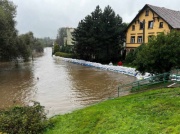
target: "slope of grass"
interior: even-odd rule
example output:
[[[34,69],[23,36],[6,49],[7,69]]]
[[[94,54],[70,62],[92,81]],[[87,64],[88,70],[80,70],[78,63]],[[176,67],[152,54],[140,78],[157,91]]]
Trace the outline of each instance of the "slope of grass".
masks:
[[[144,133],[151,134],[170,134],[168,133],[179,134],[180,132],[180,88],[170,88],[168,89],[164,89],[154,90],[122,97],[115,99],[110,100],[79,110],[73,112],[68,114],[56,116],[52,118],[55,123],[54,128],[47,130],[46,134],[146,134]]]

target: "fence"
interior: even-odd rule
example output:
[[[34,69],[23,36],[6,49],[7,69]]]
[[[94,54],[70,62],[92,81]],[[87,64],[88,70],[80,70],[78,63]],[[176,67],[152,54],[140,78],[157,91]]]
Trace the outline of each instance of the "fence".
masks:
[[[158,75],[153,76],[140,80],[124,85],[119,86],[118,89],[118,97],[122,95],[129,94],[127,93],[133,92],[145,90],[150,89],[166,87],[179,86],[180,82],[180,69],[175,69],[177,70],[174,70],[168,73],[165,73]]]

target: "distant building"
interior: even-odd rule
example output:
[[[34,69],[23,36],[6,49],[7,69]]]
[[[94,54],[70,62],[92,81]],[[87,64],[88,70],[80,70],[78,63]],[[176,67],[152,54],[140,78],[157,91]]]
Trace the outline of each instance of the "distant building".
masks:
[[[151,38],[152,36],[156,36],[160,33],[163,32],[167,33],[171,31],[172,29],[179,30],[180,30],[180,11],[176,11],[162,7],[153,6],[148,4],[146,4],[139,12],[131,22],[128,27],[127,29],[126,36],[126,51],[128,52],[135,49],[143,43],[147,43],[150,37]]]
[[[70,45],[69,46],[75,45],[72,43],[73,42],[72,37],[73,39],[72,34],[73,31],[74,33],[74,28],[66,28],[66,36],[64,38],[64,46]]]

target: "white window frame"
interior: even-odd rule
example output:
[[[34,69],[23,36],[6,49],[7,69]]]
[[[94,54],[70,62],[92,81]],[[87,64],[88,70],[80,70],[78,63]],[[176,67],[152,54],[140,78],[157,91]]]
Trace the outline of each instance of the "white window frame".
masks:
[[[137,41],[137,43],[142,43],[143,41],[143,37],[142,36],[138,36]]]
[[[131,36],[131,43],[135,43],[135,36]]]

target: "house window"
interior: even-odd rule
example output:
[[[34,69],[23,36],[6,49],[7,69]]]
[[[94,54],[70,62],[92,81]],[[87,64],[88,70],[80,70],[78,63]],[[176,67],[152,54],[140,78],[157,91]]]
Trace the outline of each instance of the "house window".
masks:
[[[142,43],[143,41],[143,40],[142,36],[138,36],[137,41],[137,43]]]
[[[149,16],[149,9],[146,9],[145,14],[145,16]]]
[[[159,28],[163,28],[163,22],[160,22],[159,24]]]
[[[135,29],[135,25],[132,25],[132,31],[136,30]]]
[[[144,29],[143,28],[143,22],[138,23],[140,24],[140,30]]]
[[[149,29],[153,29],[154,22],[153,21],[149,21],[148,23],[148,27]]]
[[[131,43],[135,43],[135,36],[131,36],[131,40],[130,41]]]

